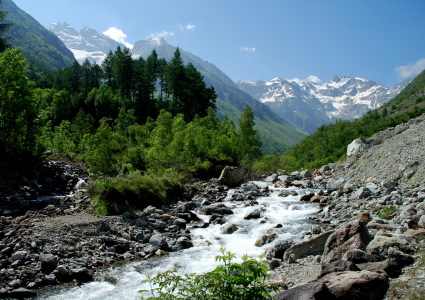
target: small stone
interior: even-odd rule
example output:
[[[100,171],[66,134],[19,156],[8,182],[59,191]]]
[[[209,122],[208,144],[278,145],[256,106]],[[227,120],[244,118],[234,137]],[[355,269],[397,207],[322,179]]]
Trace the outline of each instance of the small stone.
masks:
[[[224,234],[231,234],[238,230],[238,226],[234,224],[230,224],[225,226],[221,229],[221,233]]]
[[[369,212],[363,212],[356,216],[356,219],[362,221],[363,223],[368,224],[371,220],[372,219]]]

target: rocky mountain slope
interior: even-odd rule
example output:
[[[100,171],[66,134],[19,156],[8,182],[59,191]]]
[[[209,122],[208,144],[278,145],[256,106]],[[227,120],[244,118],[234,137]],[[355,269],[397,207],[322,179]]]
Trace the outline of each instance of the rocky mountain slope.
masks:
[[[362,180],[374,179],[378,181],[387,180],[397,181],[401,183],[415,184],[420,183],[425,181],[425,114],[400,125],[386,129],[365,140],[361,139],[356,140],[357,150],[351,150],[349,158],[337,174],[342,177],[355,181]],[[353,143],[349,145],[353,146]]]
[[[0,6],[0,10],[7,11],[8,13],[4,21],[14,25],[5,34],[6,37],[10,37],[10,42],[13,47],[20,47],[22,51],[29,61],[32,70],[37,73],[46,73],[56,69],[64,68],[72,64],[75,59],[73,54],[57,36],[42,26],[39,22],[22,10],[11,0],[3,0]]]
[[[73,27],[66,23],[52,23],[48,28],[48,29],[60,38],[64,43],[72,52],[77,60],[81,63],[87,59],[91,62],[101,63],[108,53],[110,51],[115,51],[118,46],[124,49],[125,45],[116,41],[101,33],[89,27],[85,27],[78,33]]]
[[[370,110],[377,108],[394,97],[407,85],[410,79],[391,89],[372,81],[360,78],[334,76],[326,83],[291,81],[279,78],[275,78],[271,81],[265,82],[257,80],[251,81],[241,81],[237,83],[238,87],[250,94],[255,98],[271,107],[274,111],[293,125],[309,133],[314,132],[319,126],[330,123],[338,119],[349,120],[355,119],[360,117]]]

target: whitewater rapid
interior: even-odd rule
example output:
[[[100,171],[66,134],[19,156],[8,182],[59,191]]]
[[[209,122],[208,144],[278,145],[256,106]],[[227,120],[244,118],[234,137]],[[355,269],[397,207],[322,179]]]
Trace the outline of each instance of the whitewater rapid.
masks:
[[[302,232],[309,230],[311,224],[306,220],[307,216],[318,211],[317,205],[298,201],[301,195],[314,190],[289,188],[285,190],[295,191],[299,194],[295,196],[280,197],[279,194],[285,189],[269,187],[272,191],[269,197],[260,197],[255,201],[259,204],[252,206],[246,206],[244,201],[229,201],[234,190],[230,190],[228,196],[223,203],[233,210],[234,214],[225,216],[226,224],[211,225],[207,228],[196,228],[190,229],[192,237],[193,247],[182,251],[169,253],[168,256],[141,261],[136,261],[112,268],[104,271],[98,280],[81,286],[54,291],[55,295],[42,294],[38,299],[57,300],[112,300],[123,299],[128,300],[139,299],[142,295],[137,292],[142,289],[149,289],[148,284],[142,285],[141,281],[145,280],[147,275],[154,275],[169,270],[175,270],[182,274],[191,273],[204,273],[212,270],[220,263],[215,261],[221,247],[237,255],[236,262],[241,261],[241,257],[247,253],[250,257],[256,258],[270,249],[279,241],[293,239]],[[261,247],[255,247],[255,241],[263,235],[276,233],[277,237],[274,241]],[[244,216],[255,208],[259,208],[263,212],[260,219],[245,220]],[[232,234],[222,234],[221,228],[227,224],[236,224],[239,229]],[[208,216],[198,215],[206,221],[210,220]],[[264,182],[256,182],[257,185],[265,186]]]

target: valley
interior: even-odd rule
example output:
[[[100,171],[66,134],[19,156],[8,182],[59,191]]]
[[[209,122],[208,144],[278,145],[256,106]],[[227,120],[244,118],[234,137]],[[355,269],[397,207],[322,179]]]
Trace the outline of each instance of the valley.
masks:
[[[373,47],[365,47],[363,37],[353,35],[344,51],[336,49],[357,27],[339,33],[346,23],[338,22],[329,32],[318,28],[332,18],[323,16],[305,36],[294,26],[264,28],[262,22],[250,22],[244,30],[223,9],[214,18],[215,29],[225,28],[217,44],[215,34],[206,34],[210,19],[204,15],[203,23],[172,19],[164,5],[152,21],[147,2],[137,16],[147,27],[154,23],[175,27],[150,34],[144,26],[137,29],[143,39],[127,42],[125,33],[113,26],[120,38],[84,25],[80,31],[67,23],[56,22],[46,27],[10,0],[0,0],[0,299],[152,299],[265,299],[288,300],[306,299],[413,300],[422,298],[425,288],[425,82],[424,59],[394,68],[393,78],[406,79],[392,88],[360,76],[332,76],[326,83],[314,75],[283,79],[233,81],[230,76],[255,67],[258,71],[273,68],[277,74],[313,67],[313,58],[327,57],[324,75],[350,64],[349,74],[372,74],[358,69],[353,56],[333,61],[340,53],[363,54],[361,61],[378,62],[372,54],[381,44],[375,34]],[[192,48],[216,57],[233,57],[226,73],[216,65],[176,45],[196,39],[199,44]],[[270,18],[276,12],[262,6],[255,13],[267,11],[267,24],[280,24],[292,15]],[[113,6],[102,3],[89,23]],[[84,15],[92,3],[87,2],[77,13]],[[286,60],[285,53],[306,54]],[[181,18],[186,12],[177,7],[175,15]],[[329,43],[312,42],[321,35]],[[243,39],[245,29],[254,24],[249,35]],[[369,37],[375,27],[361,32]],[[308,48],[296,49],[308,39]],[[379,55],[394,63],[382,50]],[[250,45],[250,39],[263,42]],[[316,11],[304,21],[315,18]]]

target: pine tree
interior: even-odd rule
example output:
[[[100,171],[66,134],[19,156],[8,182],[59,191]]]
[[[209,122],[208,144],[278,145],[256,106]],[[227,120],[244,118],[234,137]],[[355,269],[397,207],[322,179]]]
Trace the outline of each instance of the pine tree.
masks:
[[[239,119],[238,123],[239,129],[238,127],[237,135],[240,152],[240,160],[244,165],[251,166],[254,160],[262,155],[261,150],[261,145],[262,145],[260,137],[257,131],[254,129],[255,121],[254,113],[252,108],[247,104],[244,110]]]
[[[2,23],[8,13],[9,12],[5,11],[0,10],[0,53],[2,53],[10,46],[8,42],[9,39],[4,37],[4,33],[12,26],[12,24],[8,24]],[[2,3],[2,1],[0,0],[0,6]]]
[[[182,111],[182,103],[184,95],[185,83],[185,72],[184,67],[179,48],[177,48],[174,53],[174,55],[170,63],[167,65],[165,70],[167,83],[167,93],[172,96],[171,103],[169,110],[174,116]]]

